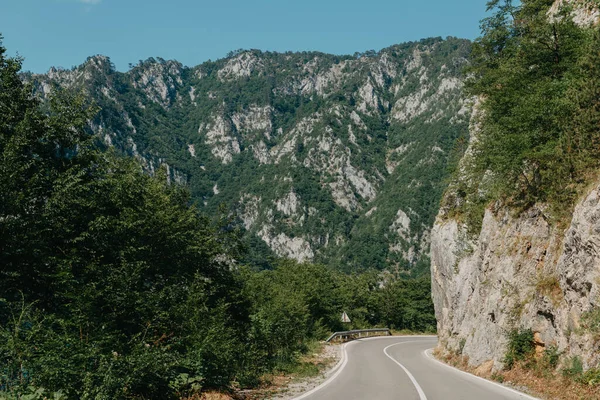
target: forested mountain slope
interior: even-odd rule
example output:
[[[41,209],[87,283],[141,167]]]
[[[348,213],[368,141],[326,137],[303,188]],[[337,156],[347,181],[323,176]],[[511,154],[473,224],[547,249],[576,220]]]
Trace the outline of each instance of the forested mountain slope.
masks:
[[[470,107],[463,94],[461,73],[471,46],[467,40],[438,38],[392,46],[380,51],[342,57],[314,52],[275,53],[250,50],[231,53],[227,58],[189,68],[177,62],[153,58],[138,63],[125,73],[117,72],[108,58],[96,55],[72,70],[52,69],[45,75],[25,74],[25,79],[33,82],[37,93],[44,99],[59,88],[83,89],[102,109],[89,127],[103,143],[138,158],[150,173],[165,164],[171,180],[189,185],[194,200],[210,214],[224,202],[238,217],[238,224],[246,229],[252,250],[251,262],[260,265],[271,255],[324,262],[348,271],[370,267],[423,272],[428,268],[429,231],[436,215],[450,161],[459,157],[467,138]]]

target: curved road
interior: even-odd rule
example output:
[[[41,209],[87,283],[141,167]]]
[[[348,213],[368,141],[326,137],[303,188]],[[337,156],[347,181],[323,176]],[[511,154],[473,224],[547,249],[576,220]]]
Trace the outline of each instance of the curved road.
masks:
[[[390,399],[419,400],[522,400],[534,398],[505,387],[459,371],[437,361],[426,354],[426,350],[436,347],[437,337],[383,337],[379,338],[361,339],[346,343],[342,360],[329,379],[318,387],[294,399],[299,400],[385,400]]]

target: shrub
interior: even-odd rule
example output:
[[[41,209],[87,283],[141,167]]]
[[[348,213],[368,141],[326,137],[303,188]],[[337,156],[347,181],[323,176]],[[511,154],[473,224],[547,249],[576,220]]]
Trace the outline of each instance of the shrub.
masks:
[[[583,363],[580,357],[576,356],[569,358],[566,364],[567,365],[562,371],[563,376],[567,377],[575,381],[585,385],[592,386],[596,386],[600,385],[600,368],[591,368],[584,372]]]
[[[507,369],[512,368],[515,362],[525,360],[531,357],[535,351],[534,336],[532,329],[513,329],[508,336],[509,340],[508,347],[504,362]]]
[[[580,382],[589,386],[596,386],[600,385],[600,368],[592,368],[587,371],[583,374],[579,380]]]
[[[600,308],[593,308],[593,309],[583,313],[581,319],[581,328],[586,332],[592,333],[596,340],[600,339]]]

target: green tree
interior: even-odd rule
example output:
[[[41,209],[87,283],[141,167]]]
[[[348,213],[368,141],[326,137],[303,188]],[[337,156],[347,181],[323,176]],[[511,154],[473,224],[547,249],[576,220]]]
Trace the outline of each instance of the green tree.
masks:
[[[596,29],[577,26],[572,17],[573,6],[563,4],[554,14],[550,12],[552,0],[528,0],[517,3],[510,0],[495,0],[488,3],[488,9],[494,13],[482,21],[483,36],[474,42],[472,54],[470,92],[481,99],[478,141],[475,147],[475,165],[481,175],[488,171],[492,181],[486,188],[491,197],[503,196],[516,204],[527,206],[537,201],[546,201],[563,206],[572,202],[579,186],[586,178],[587,171],[598,166],[600,152],[595,144],[600,140],[597,127],[598,115],[598,54],[598,34]]]
[[[20,60],[6,57],[4,48],[0,47],[0,197],[0,294],[0,336],[7,340],[0,345],[0,365],[7,367],[0,372],[0,388],[24,391],[29,385],[64,391],[72,398],[118,398],[134,396],[164,398],[186,389],[173,386],[172,382],[200,382],[207,386],[226,386],[239,374],[242,363],[234,354],[242,349],[248,324],[248,303],[240,296],[241,284],[227,261],[236,257],[236,232],[226,228],[226,219],[213,224],[190,205],[189,195],[185,189],[168,183],[165,170],[149,177],[135,162],[98,149],[85,127],[95,110],[86,106],[82,97],[58,92],[46,113],[42,112],[29,87],[19,80]],[[189,379],[177,380],[183,373]]]

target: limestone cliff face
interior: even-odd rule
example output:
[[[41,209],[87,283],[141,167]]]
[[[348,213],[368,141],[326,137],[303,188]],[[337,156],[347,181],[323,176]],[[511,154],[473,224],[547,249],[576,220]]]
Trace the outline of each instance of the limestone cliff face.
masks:
[[[571,223],[566,231],[550,226],[543,208],[535,207],[515,218],[506,210],[486,210],[481,231],[477,238],[469,239],[465,227],[455,220],[439,217],[432,231],[431,244],[433,294],[441,346],[447,350],[459,351],[468,356],[470,364],[477,366],[493,359],[495,368],[501,368],[507,344],[506,333],[514,328],[530,328],[534,331],[538,349],[553,345],[566,355],[578,356],[588,365],[596,365],[600,360],[600,353],[591,335],[581,328],[581,315],[600,304],[600,186],[596,186],[576,206]]]

